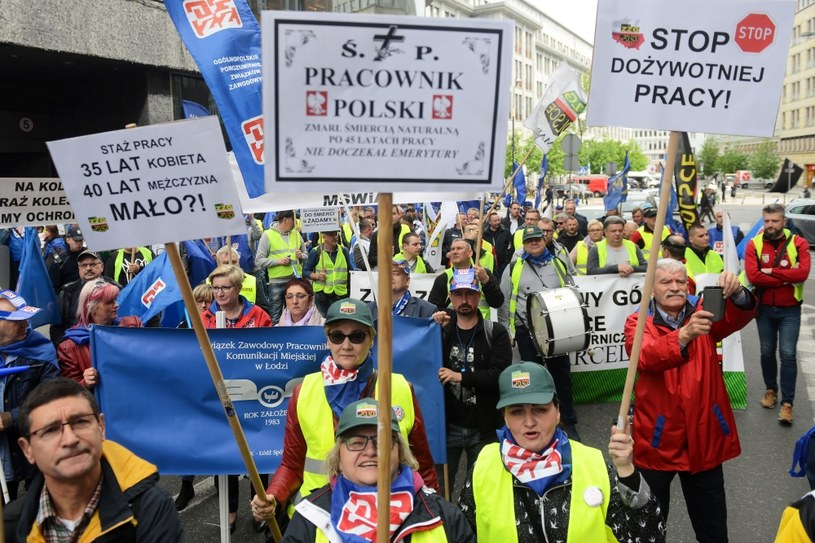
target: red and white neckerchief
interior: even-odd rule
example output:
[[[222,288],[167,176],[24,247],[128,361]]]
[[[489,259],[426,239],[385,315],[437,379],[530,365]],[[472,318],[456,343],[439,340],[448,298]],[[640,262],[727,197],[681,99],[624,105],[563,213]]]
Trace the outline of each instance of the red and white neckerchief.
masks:
[[[561,453],[558,449],[559,440],[555,439],[550,447],[540,454],[525,449],[505,439],[502,443],[501,448],[502,461],[506,467],[520,482],[524,483],[553,477],[559,475],[563,470]]]
[[[342,384],[356,380],[358,375],[358,369],[348,370],[341,368],[334,362],[332,357],[329,355],[321,364],[321,371],[324,385],[328,386]]]

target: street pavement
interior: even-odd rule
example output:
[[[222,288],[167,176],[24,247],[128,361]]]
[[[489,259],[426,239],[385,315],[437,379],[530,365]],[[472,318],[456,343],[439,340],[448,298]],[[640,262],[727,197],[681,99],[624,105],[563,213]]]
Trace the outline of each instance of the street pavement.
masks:
[[[796,479],[788,475],[794,443],[815,421],[813,402],[815,398],[815,285],[812,280],[814,272],[807,284],[798,351],[799,377],[796,389],[795,422],[792,427],[781,426],[777,421],[778,409],[766,410],[758,403],[764,391],[760,370],[758,337],[754,321],[743,330],[742,338],[748,393],[748,409],[735,413],[743,454],[726,464],[724,469],[728,504],[730,540],[736,542],[756,542],[773,541],[783,508],[809,490],[806,478]],[[206,543],[221,541],[218,520],[218,500],[210,478],[196,478],[196,497],[187,509],[181,513],[187,541]],[[578,405],[579,424],[578,429],[585,443],[605,451],[612,422],[616,419],[618,405],[613,404]],[[729,196],[723,207],[731,212],[732,222],[746,231],[760,216],[761,205],[780,199],[783,203],[783,196],[757,192],[741,191],[734,202]],[[679,482],[677,478],[673,484],[670,516],[668,526],[668,541],[681,543],[695,541],[682,496]],[[263,541],[263,536],[253,531],[248,506],[250,491],[249,481],[242,479],[240,483],[240,505],[237,530],[232,541]],[[178,477],[162,477],[162,484],[173,495],[181,485]],[[425,412],[425,417],[434,416]]]

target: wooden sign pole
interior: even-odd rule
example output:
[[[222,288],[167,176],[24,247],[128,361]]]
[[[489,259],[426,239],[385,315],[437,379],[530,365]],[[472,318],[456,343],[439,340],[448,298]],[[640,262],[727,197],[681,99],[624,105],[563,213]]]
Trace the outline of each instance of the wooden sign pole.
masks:
[[[391,425],[392,323],[392,274],[393,244],[392,193],[378,193],[378,210],[379,226],[377,234],[378,290],[377,314],[378,328],[378,347],[377,351],[378,367],[377,397],[379,406],[378,417],[378,472],[377,495],[377,543],[388,543],[390,539],[390,501],[391,479],[390,473]]]
[[[624,429],[627,421],[633,387],[639,360],[645,325],[655,278],[656,264],[661,254],[661,235],[665,222],[666,212],[670,198],[675,160],[681,134],[680,132],[672,131],[669,140],[665,170],[664,170],[657,216],[653,234],[645,280],[642,292],[642,297],[639,309],[637,324],[618,417],[617,428]]]
[[[168,255],[188,313],[200,347],[231,429],[235,438],[255,493],[262,499],[266,501],[266,491],[254,462],[245,436],[230,397],[226,389],[222,373],[215,357],[213,349],[194,299],[191,287],[183,266],[177,245],[173,243],[166,243],[165,248]],[[278,543],[283,539],[274,516],[266,519],[274,540]]]

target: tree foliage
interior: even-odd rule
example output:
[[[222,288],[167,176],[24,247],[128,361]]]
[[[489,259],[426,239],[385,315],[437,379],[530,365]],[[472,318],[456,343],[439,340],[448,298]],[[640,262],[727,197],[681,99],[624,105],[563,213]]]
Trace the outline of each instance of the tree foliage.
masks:
[[[781,165],[781,161],[777,151],[776,143],[773,141],[767,141],[760,144],[753,155],[750,158],[751,169],[754,177],[762,179],[771,179],[777,176]]]
[[[750,165],[750,157],[734,148],[731,147],[724,150],[718,158],[717,161],[718,170],[722,173],[732,173],[738,170],[748,170]]]
[[[704,167],[702,171],[705,175],[712,176],[718,173],[723,173],[719,166],[719,146],[715,139],[711,138],[706,138],[701,148],[698,152],[696,158],[697,163],[702,163]]]
[[[634,139],[626,143],[615,140],[592,140],[584,141],[579,154],[580,165],[590,165],[591,174],[604,174],[606,162],[616,162],[618,171],[622,169],[624,162],[626,151],[628,151],[632,170],[644,170],[648,164],[648,160]]]

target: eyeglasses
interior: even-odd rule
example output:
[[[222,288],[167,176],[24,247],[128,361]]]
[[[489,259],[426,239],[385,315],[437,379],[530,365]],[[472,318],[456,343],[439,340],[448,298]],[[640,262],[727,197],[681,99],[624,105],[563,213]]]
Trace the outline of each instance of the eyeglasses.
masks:
[[[555,231],[551,229],[541,229],[541,232],[545,235],[549,235],[553,233]]]
[[[357,452],[365,450],[369,441],[373,444],[374,449],[378,451],[378,439],[377,435],[372,435],[368,436],[362,435],[352,435],[344,438],[342,438],[348,450],[353,452]],[[391,447],[395,446],[397,442],[397,438],[393,434],[391,441]]]
[[[212,289],[215,292],[227,292],[236,287],[233,286],[235,285],[230,285],[226,286],[213,286]]]
[[[332,343],[338,345],[343,344],[346,338],[350,340],[352,344],[360,344],[364,342],[368,336],[368,332],[360,330],[356,330],[347,335],[337,330],[327,333],[328,340]]]
[[[91,413],[89,414],[81,414],[70,417],[66,422],[54,423],[30,432],[28,436],[35,436],[44,441],[50,441],[62,435],[66,425],[71,427],[72,432],[76,434],[83,434],[93,429],[97,419],[95,414]]]
[[[297,294],[286,294],[285,299],[289,300],[298,299],[296,300],[301,300],[306,298],[309,296],[306,294],[299,293]]]

